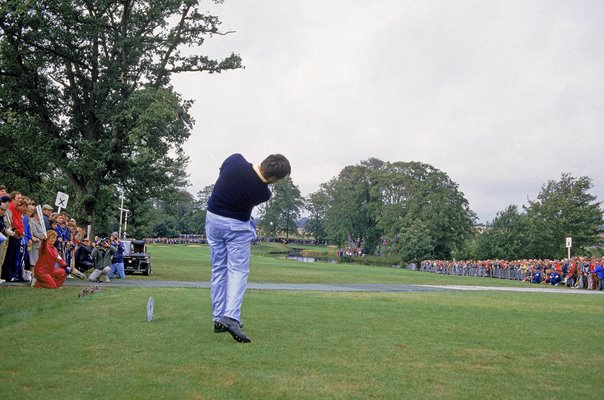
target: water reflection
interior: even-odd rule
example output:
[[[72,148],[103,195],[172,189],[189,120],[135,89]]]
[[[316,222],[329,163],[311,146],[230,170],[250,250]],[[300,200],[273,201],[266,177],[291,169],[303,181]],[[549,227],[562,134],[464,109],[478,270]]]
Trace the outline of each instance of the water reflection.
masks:
[[[339,262],[338,261],[334,259],[316,257],[302,256],[298,253],[294,254],[291,254],[286,257],[288,259],[297,261],[301,262],[310,263],[319,262],[335,264]]]

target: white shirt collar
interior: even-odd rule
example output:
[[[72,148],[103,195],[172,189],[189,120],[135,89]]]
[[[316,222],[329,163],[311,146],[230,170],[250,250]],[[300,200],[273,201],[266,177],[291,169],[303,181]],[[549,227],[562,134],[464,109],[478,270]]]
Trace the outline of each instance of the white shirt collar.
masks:
[[[254,170],[262,181],[263,182],[267,184],[269,184],[268,183],[267,179],[263,176],[260,170],[260,166],[256,165],[253,165]]]

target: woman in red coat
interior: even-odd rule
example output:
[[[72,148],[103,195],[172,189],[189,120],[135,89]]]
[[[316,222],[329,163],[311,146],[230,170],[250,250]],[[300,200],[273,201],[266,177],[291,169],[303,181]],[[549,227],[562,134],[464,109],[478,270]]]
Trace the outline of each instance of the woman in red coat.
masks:
[[[57,248],[54,245],[57,239],[57,234],[54,230],[46,231],[46,239],[43,239],[40,245],[39,252],[39,257],[35,265],[34,272],[36,279],[35,288],[58,288],[62,286],[68,274],[65,267],[68,266],[63,259],[59,256]],[[55,268],[55,264],[58,263],[61,268]]]

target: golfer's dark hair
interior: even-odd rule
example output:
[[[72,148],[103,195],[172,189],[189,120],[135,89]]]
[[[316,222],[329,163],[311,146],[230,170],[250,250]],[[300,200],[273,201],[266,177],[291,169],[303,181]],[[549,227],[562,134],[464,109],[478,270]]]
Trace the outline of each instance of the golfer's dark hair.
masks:
[[[272,178],[283,179],[291,173],[291,167],[289,162],[287,158],[280,154],[272,154],[262,161],[261,165],[264,175],[266,179]]]

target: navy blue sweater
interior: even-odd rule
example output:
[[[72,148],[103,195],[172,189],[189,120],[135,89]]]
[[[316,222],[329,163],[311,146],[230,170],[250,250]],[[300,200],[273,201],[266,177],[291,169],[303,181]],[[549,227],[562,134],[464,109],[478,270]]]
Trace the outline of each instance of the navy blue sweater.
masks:
[[[271,195],[268,185],[262,181],[255,171],[252,164],[248,162],[241,154],[233,154],[226,159],[221,166],[219,176],[215,184],[211,195],[208,201],[208,211],[215,214],[225,217],[245,221],[250,220],[253,207],[269,200]]]

